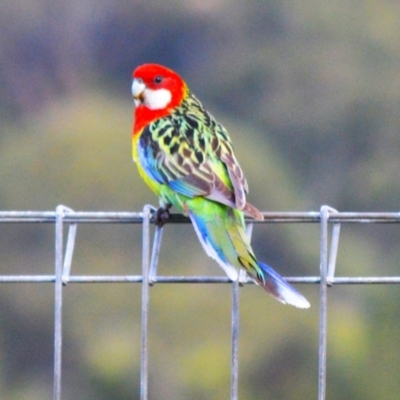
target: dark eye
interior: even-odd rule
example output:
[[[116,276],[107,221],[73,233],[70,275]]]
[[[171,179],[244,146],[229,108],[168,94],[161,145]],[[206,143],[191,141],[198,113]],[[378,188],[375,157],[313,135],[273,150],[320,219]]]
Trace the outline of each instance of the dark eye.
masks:
[[[154,82],[157,84],[161,83],[163,80],[163,76],[159,76],[161,75],[157,76],[154,78]]]

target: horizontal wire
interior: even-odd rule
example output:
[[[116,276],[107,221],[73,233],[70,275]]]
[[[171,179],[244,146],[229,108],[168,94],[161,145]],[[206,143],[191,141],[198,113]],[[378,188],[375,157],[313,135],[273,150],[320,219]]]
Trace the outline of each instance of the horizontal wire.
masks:
[[[143,223],[143,214],[140,212],[83,212],[67,211],[63,217],[63,222],[68,223]],[[56,217],[56,212],[50,211],[39,212],[35,211],[0,211],[0,223],[4,222],[23,223],[55,223]]]
[[[107,212],[101,211],[97,212],[69,211],[64,214],[63,221],[66,223],[143,223],[143,212]],[[400,223],[400,212],[338,212],[333,214],[329,215],[329,223],[335,223]],[[0,211],[0,223],[55,223],[56,217],[56,212],[50,211]],[[320,223],[320,212],[311,212],[263,212],[264,221],[254,220],[248,220],[254,223],[268,223],[272,222],[283,223]],[[188,223],[189,219],[180,214],[171,214],[168,222],[175,223]]]
[[[143,212],[74,211],[64,212],[63,223],[143,223]],[[396,212],[338,212],[329,216],[329,223],[400,223],[400,213]],[[0,223],[55,223],[57,213],[53,211],[0,211]],[[287,223],[320,223],[320,212],[263,212],[264,221],[250,220],[254,223],[266,223],[270,222]],[[142,275],[118,276],[92,276],[68,276],[68,283],[142,283]],[[228,277],[195,276],[190,277],[184,276],[153,276],[154,283],[233,283]],[[400,284],[400,277],[394,277],[336,277],[332,280],[332,284]],[[0,283],[42,283],[55,281],[55,275],[0,275]],[[285,279],[290,283],[309,284],[320,283],[320,276],[307,276],[305,277],[289,277]],[[185,223],[190,222],[188,218],[180,214],[171,214],[168,222],[175,223]],[[245,283],[254,283],[250,278]]]
[[[154,284],[175,283],[212,284],[231,284],[232,282],[229,278],[220,276],[155,276],[153,279]],[[74,275],[68,278],[67,283],[142,283],[143,280],[141,275],[122,275],[112,276],[105,275],[101,276],[91,275],[84,276]],[[332,285],[355,284],[400,284],[400,276],[389,277],[337,277],[332,280]],[[0,283],[55,283],[55,275],[0,275]],[[285,280],[291,283],[302,284],[320,284],[320,276],[307,276],[305,277],[286,277]],[[248,278],[242,284],[255,284],[252,280]]]

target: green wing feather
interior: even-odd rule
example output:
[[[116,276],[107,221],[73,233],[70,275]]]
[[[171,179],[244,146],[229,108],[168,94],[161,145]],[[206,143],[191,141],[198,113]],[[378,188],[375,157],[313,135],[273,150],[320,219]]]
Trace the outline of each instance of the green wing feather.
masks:
[[[138,147],[139,159],[145,171],[158,183],[166,185],[174,191],[190,198],[200,196],[236,208],[257,219],[263,219],[262,214],[253,206],[246,202],[246,194],[248,190],[248,186],[242,170],[234,154],[231,141],[224,127],[218,123],[202,106],[200,102],[190,92],[182,103],[168,116],[161,118],[150,124],[144,129],[139,140]]]

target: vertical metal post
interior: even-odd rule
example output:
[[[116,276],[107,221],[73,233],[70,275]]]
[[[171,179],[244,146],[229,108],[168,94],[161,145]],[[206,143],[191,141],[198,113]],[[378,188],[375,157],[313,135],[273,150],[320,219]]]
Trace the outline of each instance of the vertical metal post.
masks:
[[[232,283],[232,334],[231,373],[231,400],[238,400],[238,372],[239,368],[238,353],[239,329],[239,275],[238,279]]]
[[[150,226],[151,206],[146,205],[143,210],[143,227],[142,260],[142,301],[141,324],[141,368],[140,391],[140,400],[148,400],[148,323],[149,301],[149,275],[150,253]]]
[[[61,370],[62,348],[62,280],[63,258],[63,225],[64,207],[60,205],[56,209],[55,238],[55,316],[54,351],[54,383],[53,400],[61,400]]]
[[[161,248],[161,244],[163,229],[162,227],[157,226],[155,230],[151,258],[149,274],[149,283],[151,287],[153,285],[157,274],[157,270],[160,250]]]
[[[320,213],[320,261],[320,307],[319,336],[319,360],[318,383],[318,400],[325,400],[326,396],[326,371],[327,349],[327,279],[328,257],[328,229],[329,207],[322,205]]]
[[[336,265],[337,256],[338,250],[339,240],[341,224],[339,223],[334,223],[332,231],[332,235],[330,248],[329,255],[329,261],[327,271],[327,282],[328,286],[332,286],[334,278]]]
[[[69,279],[71,268],[74,249],[76,236],[77,227],[77,223],[72,223],[69,227],[66,247],[64,259],[62,276],[63,286],[67,285]]]

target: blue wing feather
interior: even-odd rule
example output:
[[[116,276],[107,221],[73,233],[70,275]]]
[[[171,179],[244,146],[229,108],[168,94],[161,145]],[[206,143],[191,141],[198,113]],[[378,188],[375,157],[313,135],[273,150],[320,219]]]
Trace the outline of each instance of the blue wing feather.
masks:
[[[162,184],[168,183],[165,175],[162,171],[162,169],[158,166],[159,162],[156,158],[154,158],[152,153],[149,148],[141,146],[139,142],[138,149],[138,153],[140,162],[143,168],[148,175],[153,179],[159,183]]]

